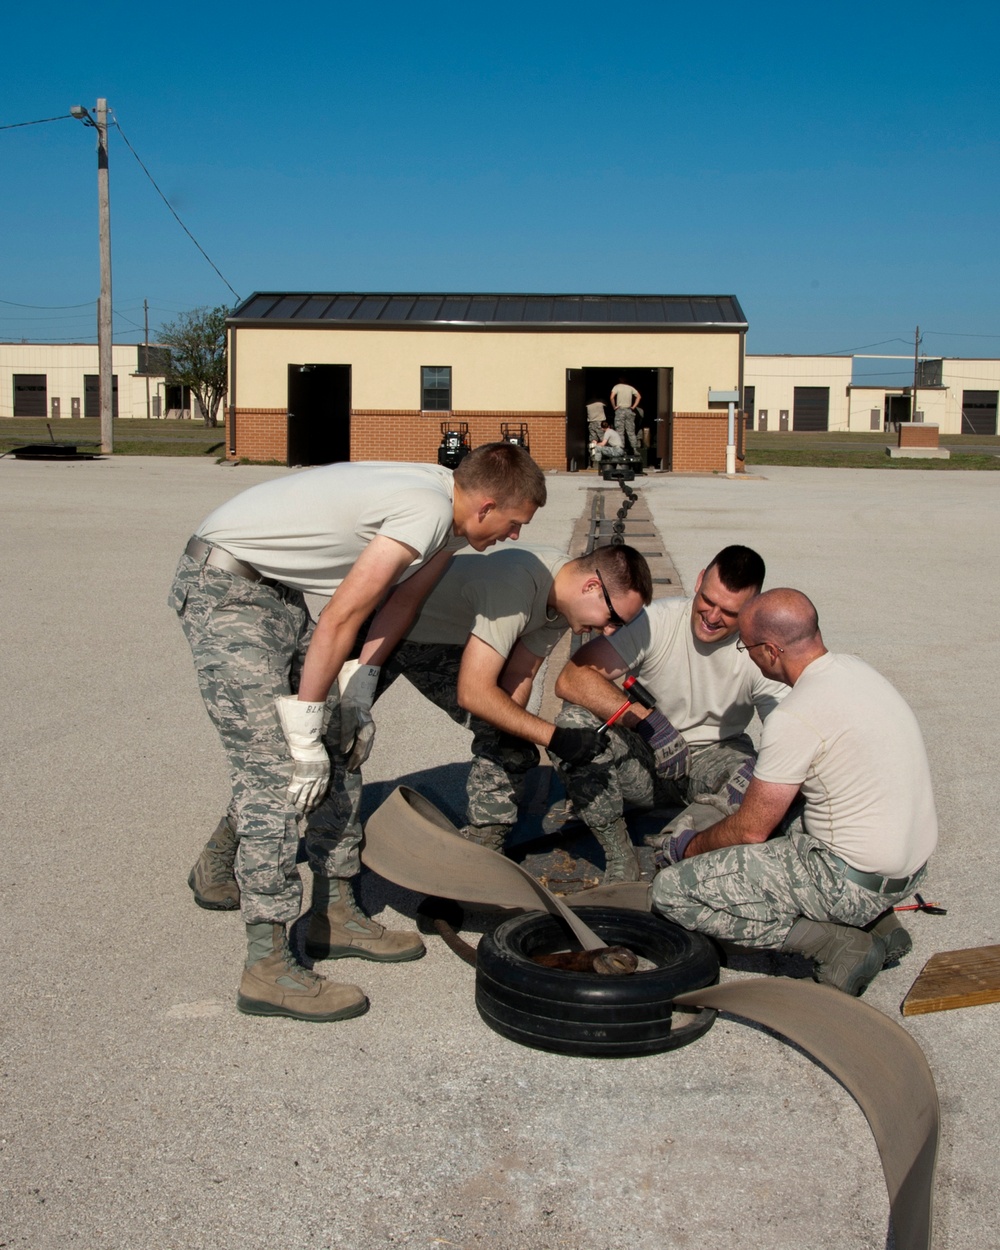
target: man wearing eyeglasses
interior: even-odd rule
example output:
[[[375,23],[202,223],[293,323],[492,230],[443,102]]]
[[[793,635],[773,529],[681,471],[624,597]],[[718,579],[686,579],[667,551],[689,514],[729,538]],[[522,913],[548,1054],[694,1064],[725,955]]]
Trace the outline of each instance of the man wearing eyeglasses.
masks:
[[[775,589],[760,596],[740,611],[740,644],[764,676],[792,689],[765,723],[755,772],[739,809],[708,829],[682,831],[663,850],[670,863],[654,879],[653,908],[681,925],[747,946],[800,953],[814,960],[814,978],[853,995],[860,995],[884,964],[908,952],[912,943],[891,908],[918,888],[937,840],[937,821],[927,758],[920,729],[911,709],[887,680],[855,656],[830,653],[824,646],[814,605],[799,590]],[[792,803],[801,795],[802,813],[790,818]]]
[[[557,679],[556,694],[568,702],[556,723],[566,727],[593,727],[606,721],[622,704],[621,690],[613,683],[627,673],[634,674],[656,699],[655,711],[636,705],[608,730],[608,747],[591,762],[580,765],[564,759],[556,761],[572,807],[604,846],[615,847],[616,881],[639,880],[639,862],[623,815],[628,808],[684,807],[683,813],[649,841],[655,846],[670,836],[680,821],[697,828],[709,826],[738,804],[751,776],[755,752],[746,731],[756,711],[765,718],[785,693],[785,687],[762,676],[749,657],[736,650],[738,612],[759,593],[765,574],[764,562],[754,550],[736,545],[723,549],[698,576],[693,599],[667,598],[657,600],[626,627],[608,638],[594,639],[578,650]],[[565,809],[546,820],[549,829],[570,814]]]
[[[515,826],[528,772],[540,762],[537,746],[545,746],[583,764],[604,748],[604,740],[595,728],[559,728],[527,710],[536,674],[565,632],[609,634],[639,614],[652,595],[651,575],[643,555],[628,545],[604,547],[574,560],[555,548],[521,544],[491,553],[459,552],[422,604],[405,582],[394,591],[391,603],[397,616],[420,610],[404,639],[382,666],[375,694],[376,700],[401,676],[458,723],[473,729],[473,763],[467,781],[468,821],[461,835],[498,852]],[[356,853],[361,840],[359,783],[336,764],[330,799],[310,817],[310,841],[335,863]],[[332,936],[321,907],[312,909],[305,948],[314,959],[342,954],[351,934]]]

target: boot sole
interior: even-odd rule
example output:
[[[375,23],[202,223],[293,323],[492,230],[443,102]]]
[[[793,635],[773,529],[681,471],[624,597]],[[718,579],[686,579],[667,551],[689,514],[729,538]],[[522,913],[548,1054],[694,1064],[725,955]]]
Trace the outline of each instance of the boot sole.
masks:
[[[238,993],[236,1004],[239,1011],[245,1014],[272,1017],[285,1017],[307,1022],[334,1022],[352,1018],[364,1014],[369,1008],[369,1002],[366,998],[360,1003],[335,1012],[321,1014],[300,1012],[264,1001],[250,999]]]
[[[193,871],[189,876],[187,884],[192,891],[195,903],[200,907],[207,910],[218,910],[227,911],[238,910],[240,906],[239,900],[228,900],[221,902],[215,902],[206,899],[197,892],[194,882],[194,875]]]
[[[305,952],[311,959],[318,960],[336,959],[354,957],[376,962],[409,962],[423,957],[426,952],[426,947],[422,947],[415,951],[398,954],[387,955],[374,953],[361,949],[348,946],[320,946],[306,941],[305,946]]]

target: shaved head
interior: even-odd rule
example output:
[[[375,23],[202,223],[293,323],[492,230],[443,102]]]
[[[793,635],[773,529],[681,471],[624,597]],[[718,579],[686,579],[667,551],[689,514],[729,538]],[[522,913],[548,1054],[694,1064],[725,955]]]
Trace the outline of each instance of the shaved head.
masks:
[[[765,638],[786,649],[804,642],[810,642],[819,637],[818,615],[815,607],[808,597],[799,591],[788,588],[776,588],[763,593],[751,600],[740,613],[740,629],[757,638]]]

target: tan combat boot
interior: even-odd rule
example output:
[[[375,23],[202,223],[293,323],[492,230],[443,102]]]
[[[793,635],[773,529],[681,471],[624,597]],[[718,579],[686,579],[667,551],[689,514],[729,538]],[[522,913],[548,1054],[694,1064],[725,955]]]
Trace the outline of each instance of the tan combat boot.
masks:
[[[237,1009],[246,1014],[289,1017],[303,1021],[329,1022],[347,1019],[364,1013],[369,1005],[365,994],[356,986],[335,983],[300,965],[290,950],[284,925],[267,923],[247,924],[248,955],[237,998]]]
[[[781,947],[782,951],[800,953],[814,960],[813,979],[820,983],[828,984],[852,996],[861,996],[885,963],[886,943],[877,933],[832,922],[821,922],[800,918],[793,925]]]
[[[239,839],[227,816],[222,819],[202,851],[188,878],[188,884],[194,894],[194,901],[202,908],[214,910],[234,910],[240,907],[240,891],[234,875],[234,865]]]
[[[425,953],[425,946],[418,933],[391,931],[364,915],[355,900],[350,879],[314,876],[312,901],[308,919],[305,947],[307,954],[314,959],[356,957],[382,962],[399,962],[417,959]]]
[[[620,818],[607,828],[602,830],[591,830],[604,850],[606,858],[606,867],[602,885],[623,882],[637,882],[640,878],[640,868],[637,854],[624,819]]]
[[[458,831],[460,836],[464,839],[498,853],[503,853],[506,837],[511,830],[510,826],[499,824],[477,826],[473,825],[466,825]]]
[[[893,910],[889,909],[873,922],[865,927],[867,931],[881,938],[885,945],[886,950],[883,966],[896,963],[911,951],[913,945],[911,936],[901,924]]]

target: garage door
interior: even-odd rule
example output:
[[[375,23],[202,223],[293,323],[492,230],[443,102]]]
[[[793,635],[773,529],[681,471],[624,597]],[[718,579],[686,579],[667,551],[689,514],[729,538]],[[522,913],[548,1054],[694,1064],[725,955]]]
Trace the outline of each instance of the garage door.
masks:
[[[997,431],[998,391],[974,391],[964,390],[962,402],[962,423],[961,430],[962,434],[995,435]]]
[[[88,418],[100,418],[100,375],[84,375],[84,416]],[[118,375],[112,375],[112,418],[118,418]]]
[[[22,375],[14,374],[13,379],[13,417],[45,417],[47,413],[47,375]]]
[[[829,406],[829,387],[794,387],[793,430],[797,432],[804,431],[824,431],[828,430]]]

